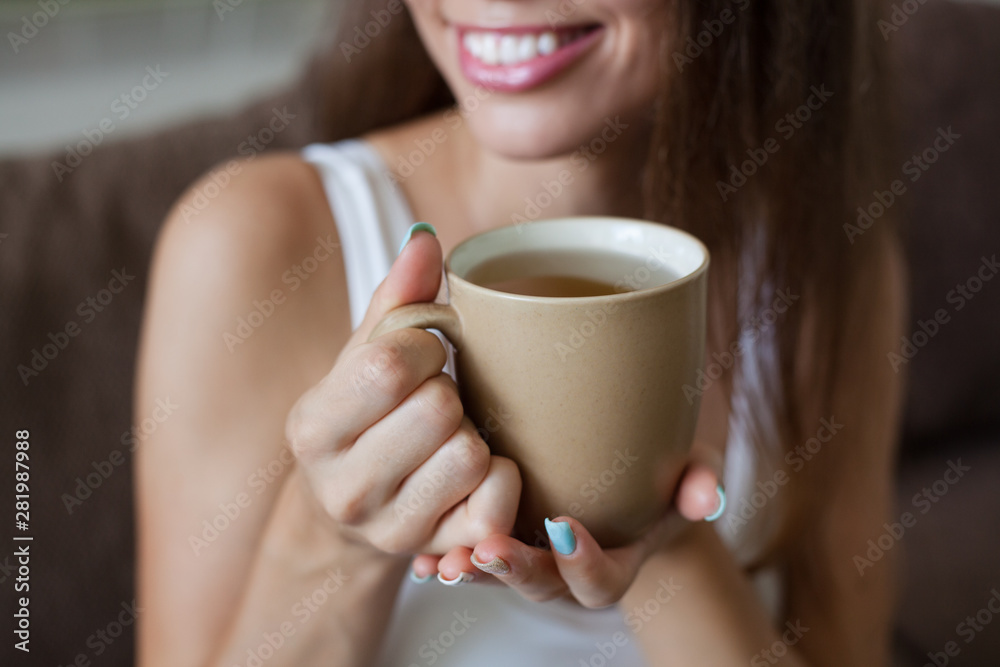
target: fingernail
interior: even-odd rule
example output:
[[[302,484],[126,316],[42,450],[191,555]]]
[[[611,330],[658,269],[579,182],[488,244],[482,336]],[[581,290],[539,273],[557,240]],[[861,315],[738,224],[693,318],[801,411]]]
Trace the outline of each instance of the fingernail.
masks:
[[[409,578],[414,582],[420,584],[426,583],[432,579],[434,575],[433,574],[422,577],[418,576],[412,569],[409,572]]]
[[[431,224],[424,222],[417,222],[410,226],[398,249],[397,254],[398,256],[400,254],[416,231],[427,231],[436,237],[436,230]]]
[[[712,522],[720,518],[724,513],[726,506],[726,495],[722,485],[717,485],[716,489],[719,500],[719,505],[717,510],[712,514],[704,518],[706,522]]]
[[[576,544],[576,539],[568,522],[562,521],[557,521],[553,522],[546,518],[544,522],[546,530],[550,540],[552,548],[559,553],[563,555],[569,555],[575,550]]]
[[[448,586],[458,586],[473,581],[475,575],[462,571],[456,579],[449,580],[444,577],[442,573],[438,573],[437,578],[439,582]]]
[[[470,561],[475,567],[484,572],[497,575],[505,575],[510,573],[510,566],[505,560],[497,556],[487,563],[479,562],[474,553],[470,557]]]

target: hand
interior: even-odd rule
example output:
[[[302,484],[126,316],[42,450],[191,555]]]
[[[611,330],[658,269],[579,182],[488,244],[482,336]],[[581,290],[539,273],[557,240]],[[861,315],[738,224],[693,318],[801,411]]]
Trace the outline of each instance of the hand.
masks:
[[[476,581],[498,581],[512,587],[528,600],[541,601],[569,595],[587,608],[600,608],[616,603],[627,591],[643,562],[652,554],[663,547],[694,521],[700,521],[717,513],[722,501],[717,491],[718,475],[714,467],[703,463],[692,463],[685,472],[677,489],[674,506],[639,540],[622,548],[602,549],[582,524],[572,517],[554,517],[556,536],[551,550],[532,547],[504,534],[493,535],[475,545],[474,549],[459,547],[452,549],[443,557],[421,555],[414,560],[413,569],[417,577],[440,572],[442,577],[453,581],[464,574]],[[473,558],[484,568],[473,567]]]
[[[521,488],[520,474],[511,460],[493,455],[464,412],[454,380],[441,371],[447,357],[442,344],[433,334],[417,329],[401,329],[366,343],[369,334],[388,311],[408,303],[434,300],[441,278],[441,247],[433,235],[419,232],[413,236],[374,295],[364,320],[343,350],[332,370],[298,400],[287,420],[287,437],[312,491],[341,536],[391,554],[411,554],[418,551],[444,553],[458,545],[473,545],[493,534],[508,534],[512,529]]]

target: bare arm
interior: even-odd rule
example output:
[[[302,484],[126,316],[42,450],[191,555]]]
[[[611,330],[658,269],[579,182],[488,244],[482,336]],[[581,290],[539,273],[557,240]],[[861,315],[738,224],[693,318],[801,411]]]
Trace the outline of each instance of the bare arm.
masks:
[[[306,282],[294,274],[294,267],[323,243],[337,245],[335,231],[309,203],[307,187],[316,185],[309,169],[291,157],[251,165],[206,209],[186,220],[181,214],[185,200],[165,224],[156,252],[141,344],[135,409],[141,417],[160,398],[168,398],[179,407],[137,451],[139,596],[147,610],[139,628],[140,664],[206,664],[226,632],[252,571],[267,567],[255,557],[268,532],[302,526],[303,499],[291,489],[283,490],[294,464],[284,445],[285,418],[298,396],[331,367],[349,335],[345,284],[339,252],[329,253]],[[274,599],[274,609],[290,609],[299,592],[315,584],[316,572],[301,566],[284,586],[285,605]],[[302,530],[298,540],[318,552],[331,549],[332,532]],[[251,327],[269,310],[270,314],[259,327]],[[327,346],[309,344],[326,338]]]
[[[165,395],[180,406],[138,453],[139,595],[146,610],[139,624],[141,664],[244,664],[253,656],[272,664],[368,665],[376,650],[409,556],[418,551],[438,551],[511,529],[521,482],[513,462],[491,454],[462,408],[455,383],[440,371],[446,356],[439,340],[424,330],[399,330],[367,343],[368,334],[385,313],[401,304],[432,300],[440,283],[441,247],[429,233],[414,235],[374,295],[363,324],[351,333],[342,261],[326,199],[312,169],[293,157],[263,159],[249,166],[189,225],[181,212],[170,217],[158,246],[141,346],[136,398],[138,409]],[[443,480],[404,521],[394,510],[430,479]]]

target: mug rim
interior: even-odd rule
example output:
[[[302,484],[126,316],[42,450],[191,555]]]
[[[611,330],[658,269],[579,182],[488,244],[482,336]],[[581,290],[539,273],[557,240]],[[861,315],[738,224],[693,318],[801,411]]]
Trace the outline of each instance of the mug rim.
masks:
[[[450,251],[445,261],[446,280],[454,280],[476,293],[493,298],[550,305],[561,304],[585,304],[589,302],[625,301],[646,298],[682,287],[689,283],[699,279],[708,269],[710,262],[710,253],[702,241],[689,232],[667,224],[639,219],[614,216],[569,216],[534,221],[525,224],[529,226],[572,223],[618,225],[627,224],[631,226],[652,227],[660,231],[665,230],[684,237],[701,252],[701,261],[695,268],[672,280],[663,284],[639,289],[602,295],[557,297],[525,295],[492,289],[472,282],[452,270],[452,262],[455,255],[469,244],[491,234],[508,233],[518,225],[507,225],[479,233],[462,241]]]

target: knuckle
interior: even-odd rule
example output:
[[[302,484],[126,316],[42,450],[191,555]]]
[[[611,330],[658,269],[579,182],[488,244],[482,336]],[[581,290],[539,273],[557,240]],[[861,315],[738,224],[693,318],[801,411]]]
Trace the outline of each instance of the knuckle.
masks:
[[[427,408],[428,412],[440,428],[447,434],[454,433],[461,423],[464,411],[457,389],[449,381],[433,378],[425,382],[417,398],[420,405]]]
[[[295,408],[286,421],[285,436],[292,452],[298,460],[307,460],[315,455],[322,440],[321,430],[316,422],[303,416],[300,409]]]
[[[358,489],[347,489],[342,488],[329,492],[324,496],[323,507],[333,520],[344,525],[355,527],[361,524],[367,517],[367,494]]]
[[[398,347],[391,345],[389,341],[378,339],[369,345],[356,370],[354,387],[362,393],[381,393],[400,399],[408,392],[412,382],[412,374],[408,360]]]
[[[456,469],[457,474],[475,478],[477,483],[484,477],[489,467],[491,454],[489,448],[478,435],[465,429],[460,429],[448,442],[450,449],[449,463]]]

